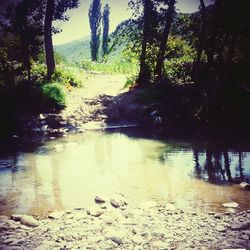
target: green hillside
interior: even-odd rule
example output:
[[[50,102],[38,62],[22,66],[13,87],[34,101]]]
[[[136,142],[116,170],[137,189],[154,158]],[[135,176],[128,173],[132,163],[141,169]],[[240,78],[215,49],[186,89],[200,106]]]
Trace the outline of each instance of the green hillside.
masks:
[[[64,44],[55,46],[55,51],[65,57],[69,63],[74,63],[72,62],[80,61],[84,59],[90,59],[90,38],[91,37],[87,36],[80,39]]]

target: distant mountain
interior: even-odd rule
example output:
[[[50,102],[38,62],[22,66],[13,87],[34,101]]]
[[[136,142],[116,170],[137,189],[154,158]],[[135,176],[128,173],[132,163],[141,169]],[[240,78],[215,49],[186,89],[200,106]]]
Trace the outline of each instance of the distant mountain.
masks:
[[[54,46],[56,52],[60,54],[66,58],[69,63],[75,62],[78,61],[85,59],[90,59],[90,36],[87,36],[82,38],[65,44],[59,45]]]

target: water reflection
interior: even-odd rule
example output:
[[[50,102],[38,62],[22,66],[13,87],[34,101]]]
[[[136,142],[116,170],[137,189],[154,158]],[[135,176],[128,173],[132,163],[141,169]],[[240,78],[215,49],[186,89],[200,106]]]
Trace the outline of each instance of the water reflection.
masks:
[[[201,179],[206,180],[212,183],[223,184],[227,183],[227,182],[231,183],[250,182],[250,173],[249,169],[244,169],[245,160],[248,164],[250,159],[249,157],[249,153],[236,152],[231,150],[227,150],[223,149],[219,150],[218,147],[215,152],[209,148],[204,150],[199,151],[197,148],[190,148],[193,152],[194,168],[194,175],[197,179]],[[232,175],[232,170],[233,172],[233,178]]]
[[[250,147],[237,148],[237,144],[233,145],[184,141],[166,138],[162,139],[161,134],[144,134],[142,130],[125,131],[109,133],[105,132],[91,132],[80,135],[74,135],[54,141],[48,141],[32,152],[17,152],[8,157],[0,159],[0,214],[9,214],[21,212],[40,215],[52,211],[92,205],[94,196],[99,193],[109,196],[118,190],[127,195],[129,201],[138,202],[150,199],[166,202],[175,202],[179,207],[203,205],[207,202],[212,206],[220,207],[222,202],[235,201],[240,203],[242,209],[249,208],[250,200],[249,193],[243,191],[236,185],[232,184],[250,180]],[[57,144],[63,144],[63,152],[54,152],[53,147]]]

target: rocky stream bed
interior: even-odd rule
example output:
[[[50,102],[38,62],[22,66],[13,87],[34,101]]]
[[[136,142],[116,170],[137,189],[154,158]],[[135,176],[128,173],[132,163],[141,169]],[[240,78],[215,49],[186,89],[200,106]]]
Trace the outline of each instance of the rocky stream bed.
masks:
[[[67,211],[54,212],[50,214],[45,218],[34,217],[26,215],[13,215],[9,218],[5,216],[0,216],[0,249],[35,249],[39,250],[52,249],[131,249],[136,250],[150,249],[154,250],[187,249],[250,249],[250,210],[241,212],[237,212],[231,208],[222,213],[217,213],[210,211],[202,211],[198,209],[187,210],[179,209],[173,203],[163,204],[159,204],[153,201],[146,201],[141,203],[136,206],[132,204],[128,204],[125,197],[119,193],[108,199],[98,196],[95,199],[97,203],[94,207],[86,209],[84,208],[77,208]],[[225,207],[237,207],[237,204],[224,204]]]

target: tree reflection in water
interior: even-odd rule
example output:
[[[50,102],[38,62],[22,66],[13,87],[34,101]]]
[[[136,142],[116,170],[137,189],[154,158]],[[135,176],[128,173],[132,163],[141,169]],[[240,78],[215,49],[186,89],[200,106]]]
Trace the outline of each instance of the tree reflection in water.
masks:
[[[199,151],[197,148],[193,148],[194,174],[192,175],[196,178],[206,180],[212,183],[220,183],[222,184],[228,182],[239,183],[244,181],[248,182],[250,181],[250,177],[249,173],[244,173],[244,165],[243,161],[246,156],[246,154],[241,151],[230,151],[226,149],[220,151],[216,150],[212,150],[209,147],[204,150]],[[234,157],[234,161],[237,160],[235,168],[235,173],[232,178],[232,170],[234,166],[231,164],[231,160],[230,155],[235,156],[236,153],[238,157]],[[200,162],[204,162],[203,164]],[[204,159],[205,156],[205,161]]]

